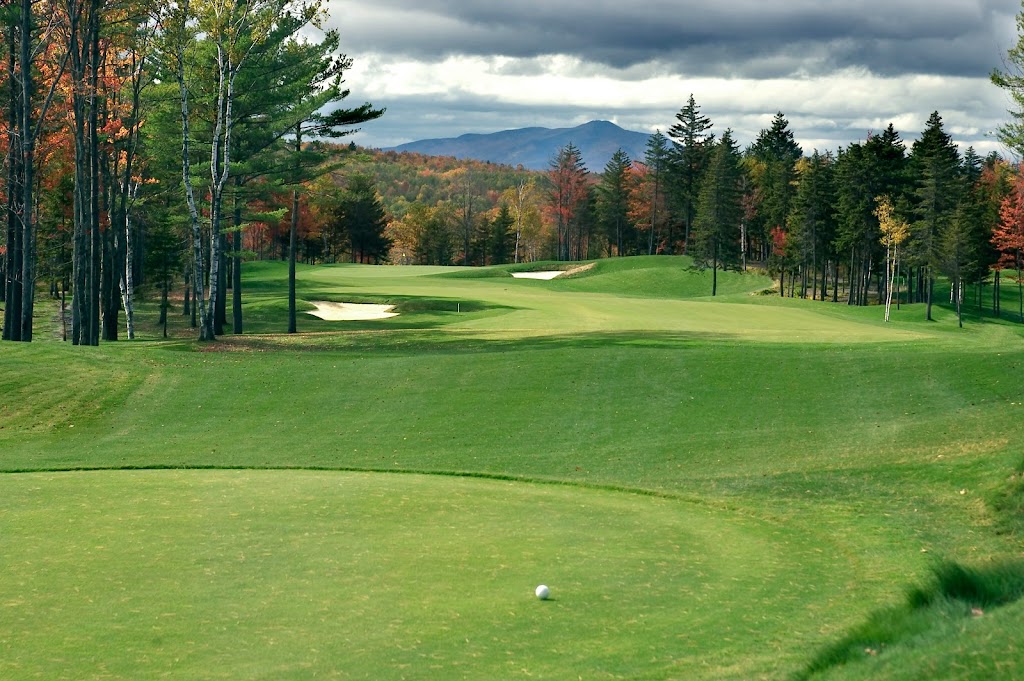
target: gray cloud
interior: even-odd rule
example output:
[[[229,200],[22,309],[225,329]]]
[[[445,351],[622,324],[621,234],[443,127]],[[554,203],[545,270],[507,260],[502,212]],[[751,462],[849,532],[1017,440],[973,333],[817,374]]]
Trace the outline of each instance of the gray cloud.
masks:
[[[1012,36],[1014,15],[1020,5],[1012,0],[891,0],[766,2],[762,0],[736,0],[711,4],[686,0],[662,0],[634,5],[618,2],[524,0],[499,4],[490,0],[378,0],[372,3],[333,0],[331,22],[341,29],[346,47],[353,53],[378,52],[430,61],[453,55],[531,57],[549,54],[566,54],[620,70],[654,61],[691,75],[780,76],[858,66],[880,74],[911,72],[947,75],[987,74],[1008,45],[1000,43]]]
[[[343,49],[364,67],[362,82],[352,80],[353,97],[388,107],[388,113],[353,137],[358,143],[384,147],[412,140],[531,126],[567,127],[595,119],[614,120],[624,127],[647,132],[667,129],[691,91],[718,130],[733,127],[741,143],[748,143],[779,109],[784,112],[805,149],[835,149],[893,122],[908,142],[918,134],[930,112],[938,109],[959,143],[985,151],[999,148],[990,133],[1005,119],[1006,99],[986,78],[1017,38],[1014,15],[1022,8],[1017,0],[860,0],[730,0],[709,5],[688,0],[648,0],[636,6],[605,0],[523,0],[501,3],[484,0],[329,0],[330,22],[341,31]],[[613,85],[588,105],[580,103],[586,97],[552,96],[565,101],[541,101],[512,90],[500,96],[465,81],[444,79],[445,69],[460,69],[458,57],[480,57],[487,63],[478,79],[519,78],[538,83],[553,73],[552,55],[568,55],[556,65],[560,76]],[[422,65],[422,89],[408,87],[389,68],[402,62]]]

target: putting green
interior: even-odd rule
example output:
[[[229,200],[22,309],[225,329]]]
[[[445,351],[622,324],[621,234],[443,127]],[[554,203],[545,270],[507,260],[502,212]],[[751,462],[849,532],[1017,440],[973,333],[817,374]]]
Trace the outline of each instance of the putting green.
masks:
[[[757,677],[795,668],[841,608],[855,618],[870,582],[839,538],[743,515],[673,499],[590,488],[444,476],[310,471],[178,471],[32,473],[3,476],[0,500],[0,678],[305,678],[576,678]],[[537,583],[551,585],[553,601],[540,602],[532,594]]]

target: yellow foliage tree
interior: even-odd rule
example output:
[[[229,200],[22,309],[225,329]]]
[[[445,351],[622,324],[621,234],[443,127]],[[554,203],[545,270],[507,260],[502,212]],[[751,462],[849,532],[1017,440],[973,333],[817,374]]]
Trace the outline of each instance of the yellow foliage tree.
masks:
[[[909,224],[896,215],[890,199],[886,196],[876,197],[876,204],[875,214],[878,219],[882,235],[881,242],[886,248],[886,263],[888,284],[885,311],[885,321],[889,322],[893,288],[898,260],[898,246],[904,242],[909,235]]]

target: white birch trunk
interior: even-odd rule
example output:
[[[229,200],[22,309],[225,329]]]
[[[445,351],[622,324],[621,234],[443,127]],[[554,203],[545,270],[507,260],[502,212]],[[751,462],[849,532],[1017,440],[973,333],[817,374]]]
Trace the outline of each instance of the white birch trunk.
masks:
[[[220,222],[222,211],[224,189],[230,176],[231,137],[233,125],[233,97],[235,80],[249,52],[241,54],[236,61],[232,52],[238,32],[250,19],[251,6],[244,2],[241,14],[236,21],[229,20],[228,32],[221,31],[217,37],[218,91],[218,102],[211,156],[211,253],[210,276],[210,303],[203,320],[203,334],[207,340],[214,340],[216,303],[219,292],[219,276],[221,256]],[[259,41],[253,40],[250,50]]]
[[[179,88],[182,123],[182,175],[187,207],[189,213],[192,238],[193,260],[193,285],[200,318],[205,318],[205,302],[203,276],[205,270],[202,249],[202,233],[191,180],[189,151],[190,147],[190,122],[188,102],[188,91],[185,80],[184,51],[186,45],[180,44],[176,55],[177,63],[177,79]],[[183,25],[187,21],[189,4],[187,0],[182,4],[183,20]]]
[[[135,336],[134,323],[134,282],[133,278],[134,242],[131,237],[130,220],[130,211],[126,211],[125,218],[125,239],[126,255],[124,267],[120,279],[120,284],[123,307],[125,311],[126,331],[128,340],[133,340]],[[132,193],[132,199],[137,195],[138,183],[126,189]]]
[[[892,292],[895,269],[895,249],[890,259],[890,246],[887,244],[886,264],[888,284],[887,289],[887,296],[885,308],[885,321],[888,322],[890,318],[890,313],[892,297]]]
[[[520,245],[522,230],[523,214],[527,190],[527,184],[525,180],[519,183],[516,194],[517,204],[517,220],[516,237],[514,253],[514,263],[518,264],[519,258]]]

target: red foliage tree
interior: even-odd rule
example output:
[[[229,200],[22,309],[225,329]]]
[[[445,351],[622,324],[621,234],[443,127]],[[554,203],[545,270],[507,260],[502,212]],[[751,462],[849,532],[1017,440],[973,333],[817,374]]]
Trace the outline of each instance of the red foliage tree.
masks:
[[[992,242],[1001,255],[995,268],[1015,270],[1015,280],[1018,284],[1019,312],[1021,322],[1024,323],[1024,272],[1024,164],[1020,164],[1009,193],[1003,200],[1000,207],[1000,220],[993,233]]]

